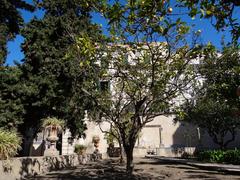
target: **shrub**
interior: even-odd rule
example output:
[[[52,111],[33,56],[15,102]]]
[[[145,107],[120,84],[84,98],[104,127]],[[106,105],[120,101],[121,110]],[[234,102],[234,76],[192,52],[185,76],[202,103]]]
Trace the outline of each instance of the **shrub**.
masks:
[[[226,151],[225,158],[224,157],[225,162],[227,162],[233,164],[240,164],[240,150],[234,149],[236,150],[230,150]]]
[[[58,132],[61,132],[65,125],[65,122],[62,120],[58,119],[54,117],[48,117],[44,119],[43,118],[42,127],[47,129],[48,128],[52,129],[53,128],[57,129]]]
[[[240,164],[240,150],[236,149],[234,150],[225,150],[227,151],[219,150],[211,150],[205,151],[198,153],[198,159],[202,161],[214,162],[221,163],[227,163],[236,164]]]
[[[21,139],[19,135],[15,132],[11,132],[6,130],[0,129],[0,159],[7,159],[16,155],[18,150],[22,149],[21,148],[20,143],[21,145]]]
[[[84,152],[87,148],[86,146],[80,144],[76,144],[74,148],[74,152],[78,154],[83,154]]]
[[[50,125],[54,126],[57,126],[64,127],[65,124],[63,120],[55,118],[56,117],[48,117],[44,119],[43,120],[42,127],[52,126]]]
[[[212,150],[214,151],[208,150],[210,151],[204,151],[199,153],[199,159],[205,161],[216,162],[221,163],[219,162],[224,162],[224,158],[225,152],[221,150]]]

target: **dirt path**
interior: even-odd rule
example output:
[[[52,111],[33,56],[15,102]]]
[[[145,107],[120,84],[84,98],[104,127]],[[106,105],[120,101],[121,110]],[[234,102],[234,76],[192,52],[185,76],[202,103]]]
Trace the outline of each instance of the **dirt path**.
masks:
[[[127,176],[125,173],[125,166],[122,166],[112,160],[104,160],[100,162],[96,162],[78,166],[77,168],[51,172],[47,174],[40,176],[35,177],[29,179],[44,180],[56,180],[56,179],[60,180],[65,179],[63,180],[79,179],[83,180],[98,179],[105,179],[111,180],[109,179],[122,180],[128,179],[159,180],[163,179],[170,180],[183,180],[187,179],[188,180],[192,179],[196,180],[200,179],[213,180],[240,180],[240,176],[234,175],[230,175],[215,171],[201,170],[197,168],[186,165],[170,163],[162,162],[158,160],[148,159],[143,158],[135,159],[135,168],[134,172],[132,176]]]

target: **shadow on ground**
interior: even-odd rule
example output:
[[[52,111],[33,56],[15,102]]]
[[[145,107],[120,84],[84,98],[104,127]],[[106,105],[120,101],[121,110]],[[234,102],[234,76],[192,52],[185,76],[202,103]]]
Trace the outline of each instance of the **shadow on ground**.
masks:
[[[105,160],[97,162],[92,162],[88,164],[80,165],[75,169],[63,169],[65,170],[51,172],[47,174],[26,179],[43,180],[74,180],[78,179],[85,180],[95,179],[108,180],[159,180],[165,179],[174,180],[197,179],[195,180],[202,179],[212,180],[215,179],[224,179],[231,180],[240,179],[240,176],[236,176],[228,175],[222,172],[204,170],[194,167],[186,165],[175,163],[169,162],[150,159],[139,158],[135,162],[135,166],[133,175],[127,175],[125,169],[125,165],[119,165],[119,163],[113,159],[109,160]]]
[[[28,177],[28,179],[40,180],[44,179],[45,180],[49,179],[68,180],[74,180],[79,179],[83,180],[98,179],[105,180],[109,179],[120,180],[140,180],[159,179],[165,179],[165,176],[159,175],[158,177],[154,176],[154,177],[150,174],[145,173],[141,173],[139,169],[135,168],[133,175],[130,175],[126,174],[125,166],[121,165],[118,164],[111,160],[105,161],[107,160],[104,161],[82,165],[75,169],[67,169],[63,171],[57,171],[46,174],[45,175],[32,177]]]

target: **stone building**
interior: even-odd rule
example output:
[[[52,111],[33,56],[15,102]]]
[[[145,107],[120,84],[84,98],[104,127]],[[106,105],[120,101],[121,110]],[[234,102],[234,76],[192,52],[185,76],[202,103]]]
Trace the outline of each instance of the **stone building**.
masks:
[[[153,121],[149,123],[143,128],[137,141],[135,146],[134,153],[135,158],[138,156],[143,157],[148,154],[153,153],[158,155],[163,156],[173,157],[180,156],[185,152],[191,154],[195,152],[195,148],[213,149],[219,147],[212,141],[207,132],[196,127],[190,124],[184,123],[174,123],[173,120],[174,116],[157,116]],[[107,141],[104,134],[102,130],[106,131],[110,129],[110,125],[105,122],[99,125],[94,122],[89,121],[85,116],[85,121],[88,128],[85,133],[86,133],[86,139],[75,139],[72,144],[67,143],[70,136],[70,132],[68,130],[63,134],[62,139],[62,154],[72,154],[76,143],[81,144],[87,146],[87,153],[91,153],[95,150],[92,142],[92,137],[97,134],[100,138],[100,142],[99,151],[103,154],[104,158],[108,156],[107,151],[108,146]],[[238,134],[235,141],[229,144],[229,148],[239,147],[240,143],[238,140],[240,138]],[[117,142],[114,146],[118,146]]]
[[[186,152],[190,154],[193,153],[195,148],[217,148],[217,146],[212,140],[209,136],[207,132],[194,126],[190,124],[184,123],[174,123],[173,119],[175,118],[172,114],[167,116],[159,116],[154,118],[154,120],[146,124],[142,130],[139,137],[136,142],[134,152],[134,156],[144,156],[148,153],[157,154],[161,156],[179,156]],[[100,137],[99,151],[106,157],[108,145],[106,140],[105,135],[102,131],[108,131],[111,125],[106,122],[100,123],[102,124],[97,124],[88,120],[87,113],[85,117],[85,122],[87,126],[86,134],[86,138],[74,139],[71,138],[71,135],[68,129],[63,133],[58,144],[58,149],[61,154],[71,154],[74,152],[74,148],[75,144],[84,144],[87,148],[87,153],[91,153],[95,150],[92,141],[92,137],[96,135]],[[40,139],[35,140],[31,153],[33,155],[41,155],[45,147],[46,146],[40,143],[45,140],[44,139],[43,135],[39,135]],[[138,52],[132,53],[130,50],[129,54],[126,54],[127,61],[130,63],[133,58],[139,54]],[[237,135],[236,140],[228,145],[230,148],[239,147],[239,135]],[[103,86],[111,87],[114,82],[110,82],[103,80],[102,82]],[[197,68],[197,66],[199,63],[199,59],[194,59],[191,65]],[[199,78],[199,82],[201,85],[202,80]],[[158,43],[153,45],[162,46]],[[114,67],[110,68],[113,72]],[[181,97],[180,100],[175,100],[181,102]],[[112,73],[110,70],[108,73]],[[114,145],[117,146],[117,143]]]

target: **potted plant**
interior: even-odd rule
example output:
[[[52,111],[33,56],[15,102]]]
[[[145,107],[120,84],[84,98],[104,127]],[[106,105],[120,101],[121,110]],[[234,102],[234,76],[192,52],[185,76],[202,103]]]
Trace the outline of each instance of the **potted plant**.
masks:
[[[50,117],[43,119],[42,127],[49,132],[49,137],[57,137],[58,134],[61,133],[65,125],[64,121],[56,118],[54,117]]]
[[[85,154],[87,147],[84,145],[80,144],[76,144],[74,148],[74,152],[78,154],[78,155],[82,155]]]
[[[95,148],[95,152],[98,152],[99,143],[100,141],[100,137],[98,135],[94,135],[92,138],[92,143],[93,143]]]
[[[56,118],[57,117],[50,117],[43,119],[43,121],[42,126],[48,134],[47,140],[50,142],[50,148],[52,152],[47,153],[47,154],[52,155],[57,153],[56,147],[56,143],[58,139],[58,134],[61,133],[65,125],[64,121]]]
[[[13,131],[11,132],[6,130],[0,129],[0,160],[7,159],[16,155],[18,150],[22,149],[21,148],[20,143],[21,145],[21,139],[19,135],[15,132]]]
[[[98,135],[94,135],[92,138],[92,143],[97,144],[100,142],[100,137]]]

